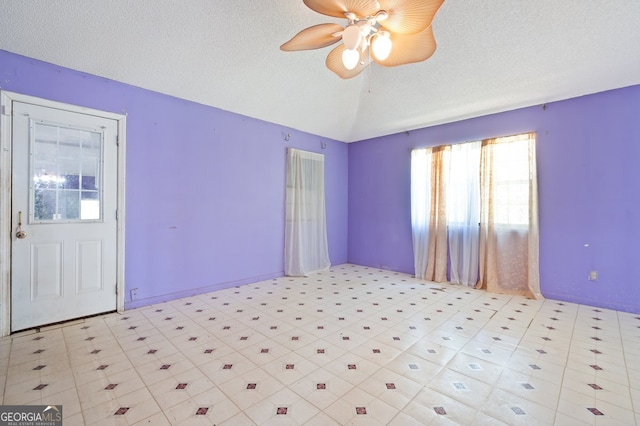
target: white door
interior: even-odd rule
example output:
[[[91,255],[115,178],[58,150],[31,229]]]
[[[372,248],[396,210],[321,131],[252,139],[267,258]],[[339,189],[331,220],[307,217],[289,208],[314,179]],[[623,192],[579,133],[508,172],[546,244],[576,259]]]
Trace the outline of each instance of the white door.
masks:
[[[116,310],[117,240],[117,122],[112,119],[14,101],[12,108],[12,229],[11,262],[11,332],[94,314]]]

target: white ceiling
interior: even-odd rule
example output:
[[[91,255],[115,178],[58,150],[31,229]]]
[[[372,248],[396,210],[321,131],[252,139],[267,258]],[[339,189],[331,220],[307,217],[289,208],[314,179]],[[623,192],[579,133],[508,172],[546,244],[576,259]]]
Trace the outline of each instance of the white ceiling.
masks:
[[[347,23],[312,12],[299,0],[0,0],[0,49],[282,125],[339,141],[350,142],[577,96],[640,83],[640,0],[446,0],[432,23],[438,47],[433,57],[422,63],[386,68],[374,64],[354,79],[342,80],[324,67],[324,59],[332,47],[305,52],[281,52],[279,46],[305,27],[324,22]]]

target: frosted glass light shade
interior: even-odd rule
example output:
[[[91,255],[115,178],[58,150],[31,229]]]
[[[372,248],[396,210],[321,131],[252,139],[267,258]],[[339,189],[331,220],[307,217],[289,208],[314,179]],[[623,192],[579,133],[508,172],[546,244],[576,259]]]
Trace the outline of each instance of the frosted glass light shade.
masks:
[[[359,45],[362,38],[362,34],[360,28],[356,25],[351,24],[345,28],[342,34],[342,40],[344,44],[347,49],[356,49]]]
[[[346,69],[352,70],[356,67],[358,62],[360,58],[359,51],[350,49],[345,49],[342,54],[342,62]]]
[[[384,35],[377,35],[372,42],[372,50],[375,57],[379,60],[383,60],[387,59],[391,51],[392,47],[392,42],[388,36]]]

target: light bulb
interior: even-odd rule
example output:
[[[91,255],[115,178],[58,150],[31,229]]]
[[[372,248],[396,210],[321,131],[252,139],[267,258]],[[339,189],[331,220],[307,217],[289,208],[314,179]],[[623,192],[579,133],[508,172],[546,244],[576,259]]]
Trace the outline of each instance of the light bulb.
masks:
[[[380,34],[376,36],[372,43],[372,50],[375,57],[379,60],[383,60],[387,59],[391,51],[392,47],[392,42],[388,36]]]
[[[345,68],[349,70],[353,70],[357,65],[359,61],[360,57],[359,52],[356,50],[349,49],[345,49],[342,54],[342,61]]]

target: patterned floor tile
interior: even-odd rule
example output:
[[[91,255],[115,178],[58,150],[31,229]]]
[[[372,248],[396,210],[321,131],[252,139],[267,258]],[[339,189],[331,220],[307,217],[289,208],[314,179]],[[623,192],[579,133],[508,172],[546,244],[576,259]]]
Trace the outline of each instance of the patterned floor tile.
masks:
[[[640,412],[635,402],[640,396],[640,367],[629,361],[640,357],[640,315],[551,300],[531,300],[517,296],[499,295],[459,286],[421,281],[406,274],[347,264],[307,277],[282,277],[130,310],[19,333],[0,340],[0,387],[4,389],[1,404],[63,404],[66,424],[301,424],[316,425],[361,424],[365,425],[462,424],[632,424],[640,422]]]

